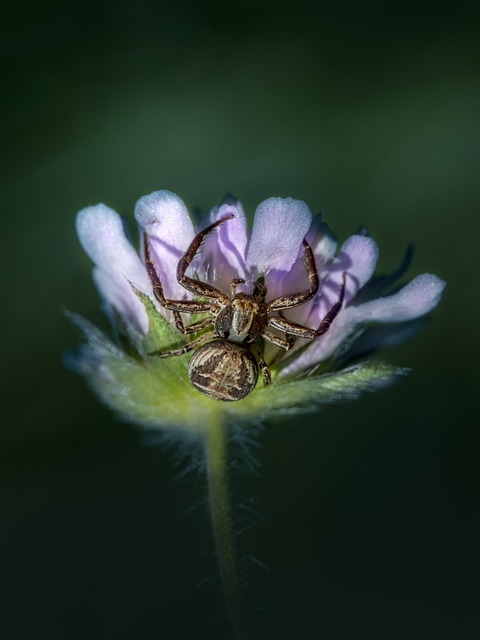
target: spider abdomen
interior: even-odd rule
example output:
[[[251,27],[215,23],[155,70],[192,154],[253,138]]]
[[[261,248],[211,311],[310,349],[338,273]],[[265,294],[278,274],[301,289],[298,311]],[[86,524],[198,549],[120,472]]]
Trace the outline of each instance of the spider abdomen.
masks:
[[[200,392],[216,400],[231,401],[240,400],[249,394],[255,387],[258,377],[258,367],[255,357],[247,348],[237,344],[223,340],[214,340],[196,349],[190,360],[188,371],[191,382]]]

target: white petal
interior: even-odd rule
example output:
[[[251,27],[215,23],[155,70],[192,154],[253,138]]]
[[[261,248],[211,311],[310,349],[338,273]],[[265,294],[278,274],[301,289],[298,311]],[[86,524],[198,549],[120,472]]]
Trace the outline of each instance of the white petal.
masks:
[[[270,270],[289,271],[299,255],[299,250],[312,222],[312,214],[305,202],[291,198],[270,198],[259,205],[256,211],[251,237],[247,253],[247,266],[258,273],[266,273]]]
[[[339,286],[342,281],[342,276],[343,272],[347,272],[345,300],[345,306],[371,278],[374,273],[378,258],[379,252],[376,242],[370,237],[358,235],[353,235],[347,239],[340,249],[330,268],[330,275],[329,280]]]
[[[151,293],[150,283],[143,264],[138,255],[126,237],[121,218],[115,211],[103,204],[99,204],[81,210],[77,215],[76,222],[76,228],[81,245],[97,267],[94,273],[94,279],[101,294],[116,311],[126,319],[134,323],[137,328],[142,331],[146,328],[146,316],[143,306],[134,293],[130,283],[134,284],[137,288],[147,293]]]
[[[415,319],[428,313],[438,304],[446,284],[443,280],[432,274],[422,274],[414,279],[396,293],[392,295],[373,300],[352,308],[351,313],[356,322],[401,322]]]
[[[233,215],[233,218],[225,221],[212,232],[205,237],[196,266],[200,279],[208,282],[223,292],[228,293],[233,278],[247,279],[245,264],[245,253],[247,241],[247,225],[245,215],[241,204],[232,198],[229,202],[213,208],[209,213],[208,219],[203,222],[200,229],[228,215]],[[238,290],[247,289],[249,285],[240,285]]]
[[[323,269],[324,265],[334,258],[337,245],[335,237],[325,222],[322,222],[320,214],[319,214],[314,217],[310,228],[306,236],[306,238],[314,253],[317,267],[320,272]]]
[[[87,254],[98,267],[110,272],[120,272],[135,283],[140,284],[147,281],[145,269],[137,253],[130,243],[125,234],[122,221],[119,215],[112,209],[103,204],[85,208],[78,212],[76,220],[77,233],[81,244]]]
[[[282,375],[290,374],[296,371],[312,366],[329,358],[335,351],[355,330],[359,325],[369,322],[401,322],[416,319],[428,313],[438,304],[446,284],[443,280],[432,274],[422,274],[414,279],[395,294],[364,303],[358,306],[351,306],[341,311],[326,334],[320,337],[294,361],[282,371]]]
[[[167,190],[159,190],[143,197],[138,200],[135,207],[135,217],[137,221],[150,238],[155,238],[167,247],[172,248],[179,253],[184,253],[194,236],[194,228],[187,209],[183,201],[175,194]]]
[[[182,200],[175,194],[166,190],[160,190],[145,196],[138,200],[135,207],[135,217],[143,230],[147,233],[150,243],[151,254],[164,288],[164,292],[167,297],[180,298],[184,296],[186,292],[176,281],[176,270],[178,262],[194,238],[194,228],[187,209]]]
[[[245,215],[241,203],[224,204],[220,206],[215,217],[216,221],[226,215],[233,214],[235,217],[231,220],[225,222],[218,228],[217,241],[220,252],[232,269],[234,276],[241,277],[245,277],[245,257],[247,242],[247,225]]]
[[[128,281],[124,277],[117,274],[112,274],[96,267],[93,272],[93,278],[98,290],[102,297],[120,316],[125,321],[132,324],[141,334],[146,335],[149,327],[148,318],[145,308]],[[153,293],[149,292],[151,298]]]

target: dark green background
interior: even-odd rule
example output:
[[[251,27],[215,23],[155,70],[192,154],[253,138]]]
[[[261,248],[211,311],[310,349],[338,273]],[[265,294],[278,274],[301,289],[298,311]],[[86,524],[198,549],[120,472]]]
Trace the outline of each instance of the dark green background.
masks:
[[[175,452],[143,445],[137,430],[114,419],[76,377],[61,366],[61,352],[77,343],[77,333],[62,315],[62,304],[102,324],[89,264],[74,235],[74,214],[81,207],[103,201],[130,217],[137,197],[162,187],[178,192],[190,206],[211,207],[229,190],[242,200],[250,216],[259,202],[272,195],[298,197],[323,214],[341,239],[365,223],[381,247],[380,269],[393,269],[411,240],[417,250],[411,274],[432,271],[448,281],[447,293],[426,330],[384,354],[392,362],[414,368],[409,378],[396,386],[305,420],[270,425],[259,437],[260,475],[235,475],[235,500],[255,507],[261,514],[237,540],[245,556],[252,553],[268,566],[267,571],[246,560],[245,568],[258,609],[254,614],[260,638],[409,639],[480,638],[479,559],[478,312],[480,95],[478,3],[245,2],[101,2],[15,4],[2,18],[2,170],[1,179],[3,304],[1,468],[1,631],[5,639],[229,638],[203,497],[203,478],[194,472],[179,480]]]

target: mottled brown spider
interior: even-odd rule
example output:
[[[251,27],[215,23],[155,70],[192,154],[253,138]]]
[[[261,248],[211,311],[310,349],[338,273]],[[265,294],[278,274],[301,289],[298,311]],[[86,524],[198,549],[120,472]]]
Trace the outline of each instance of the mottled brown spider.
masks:
[[[196,349],[190,360],[188,371],[191,382],[199,391],[213,399],[228,401],[240,400],[249,394],[256,386],[259,366],[262,372],[265,385],[271,382],[270,371],[259,349],[254,344],[262,337],[284,350],[290,349],[296,338],[316,339],[327,331],[340,309],[344,298],[346,273],[343,274],[343,282],[337,301],[326,314],[316,329],[308,328],[273,313],[301,305],[312,299],[318,291],[319,281],[312,250],[307,241],[303,240],[305,264],[310,288],[266,302],[267,288],[259,278],[255,283],[253,295],[236,291],[237,285],[246,282],[240,278],[233,278],[230,287],[230,295],[225,294],[210,284],[186,276],[186,271],[197,253],[205,237],[218,226],[234,217],[231,213],[208,226],[196,235],[177,266],[176,276],[179,284],[192,294],[210,300],[173,300],[165,298],[162,285],[150,256],[147,237],[144,233],[144,252],[146,268],[152,284],[154,296],[162,307],[172,311],[177,329],[185,335],[197,332],[211,326],[211,330],[194,339],[180,348],[149,354],[161,357],[177,356]],[[185,327],[181,313],[208,313],[211,315]],[[285,339],[271,331],[270,326],[285,333]]]

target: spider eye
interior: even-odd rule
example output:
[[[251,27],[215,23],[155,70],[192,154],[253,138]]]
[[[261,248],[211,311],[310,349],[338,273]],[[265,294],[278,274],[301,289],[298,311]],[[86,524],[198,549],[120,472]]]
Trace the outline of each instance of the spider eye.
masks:
[[[230,334],[230,332],[228,330],[223,332],[223,336],[222,337],[226,339],[228,339]]]

